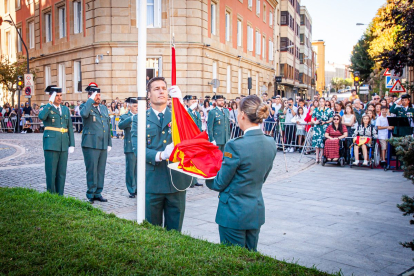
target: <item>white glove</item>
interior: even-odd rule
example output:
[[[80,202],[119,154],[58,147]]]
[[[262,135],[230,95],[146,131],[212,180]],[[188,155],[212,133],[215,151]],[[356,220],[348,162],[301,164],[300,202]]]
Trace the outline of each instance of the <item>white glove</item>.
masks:
[[[174,147],[174,143],[170,143],[170,144],[166,146],[165,150],[161,153],[161,159],[164,160],[168,159],[173,151],[175,146]]]
[[[172,98],[178,98],[182,104],[183,102],[183,100],[182,93],[178,86],[173,86],[169,89],[169,93]]]
[[[68,148],[69,155],[70,154],[72,154],[73,153],[75,148],[71,146]]]
[[[113,147],[109,146],[107,148],[107,152],[110,152],[112,148]],[[95,93],[96,93],[96,92],[95,91]]]
[[[56,92],[53,92],[49,99],[49,102],[53,104],[56,96]]]
[[[195,110],[197,108],[198,104],[196,103],[195,103],[191,105],[190,108],[191,110]]]
[[[211,142],[213,145],[217,145],[215,140]]]
[[[95,92],[88,98],[95,100],[95,98],[97,94],[97,92]]]

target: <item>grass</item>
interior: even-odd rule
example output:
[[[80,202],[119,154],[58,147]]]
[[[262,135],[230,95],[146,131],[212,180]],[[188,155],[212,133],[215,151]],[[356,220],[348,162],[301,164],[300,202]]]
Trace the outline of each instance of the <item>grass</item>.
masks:
[[[277,260],[237,247],[224,246],[192,238],[173,231],[168,232],[161,228],[145,223],[140,225],[135,222],[118,218],[114,215],[105,213],[80,200],[19,188],[0,188],[0,274],[15,275],[330,275],[313,268],[307,268]]]

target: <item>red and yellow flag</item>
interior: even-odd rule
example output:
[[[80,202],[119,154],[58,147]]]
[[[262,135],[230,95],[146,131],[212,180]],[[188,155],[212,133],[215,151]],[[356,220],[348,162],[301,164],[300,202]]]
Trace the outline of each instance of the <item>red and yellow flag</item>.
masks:
[[[222,152],[214,145],[208,141],[208,136],[206,132],[201,132],[192,118],[178,98],[172,98],[172,124],[171,128],[172,132],[172,137],[175,147],[170,157],[170,162],[179,162],[179,168],[184,170],[201,176],[207,178],[215,176],[220,169],[222,161]],[[172,85],[176,85],[176,69],[175,48],[172,46]]]
[[[369,144],[371,142],[371,138],[367,137],[358,136],[353,139],[353,142],[359,146],[363,145],[364,144]]]

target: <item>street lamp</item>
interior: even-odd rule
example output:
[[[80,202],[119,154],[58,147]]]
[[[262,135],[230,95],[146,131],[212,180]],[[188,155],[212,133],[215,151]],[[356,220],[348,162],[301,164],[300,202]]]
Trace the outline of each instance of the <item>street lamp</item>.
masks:
[[[20,33],[11,16],[9,14],[10,20],[4,20],[4,22],[6,22],[14,26],[19,36],[21,41],[25,48],[27,56],[27,74],[30,74],[29,59],[29,53],[26,45]],[[18,133],[20,130],[20,112],[18,112],[18,122],[17,120],[18,128]],[[19,90],[18,97],[18,107],[20,110],[20,94],[21,90]],[[31,104],[31,98],[29,98],[29,107]]]

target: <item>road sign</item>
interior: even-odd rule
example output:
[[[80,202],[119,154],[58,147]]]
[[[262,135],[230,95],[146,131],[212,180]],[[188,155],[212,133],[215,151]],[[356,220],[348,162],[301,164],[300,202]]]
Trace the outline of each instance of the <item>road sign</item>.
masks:
[[[384,76],[391,76],[391,73],[390,73],[388,68],[387,68],[383,75]]]
[[[399,93],[406,92],[406,90],[402,85],[400,81],[401,80],[396,80],[395,84],[394,85],[390,90],[390,93]]]
[[[359,90],[359,94],[369,94],[369,87],[364,86],[360,86]]]
[[[277,76],[276,75],[275,80],[277,83],[281,83],[282,81],[282,76]]]
[[[32,91],[32,88],[29,86],[25,88],[25,94],[28,96],[30,96]]]
[[[387,89],[388,87],[388,89],[393,87],[396,81],[396,79],[392,79],[391,76],[386,76],[385,79],[385,84]]]
[[[31,98],[33,96],[29,95],[25,95],[25,98]]]
[[[34,74],[24,74],[24,86],[34,86],[33,75]]]
[[[388,76],[393,79],[400,79],[405,78],[405,68],[403,68],[402,72],[398,74],[395,73],[395,70],[390,70],[387,68],[383,75],[384,76]]]

